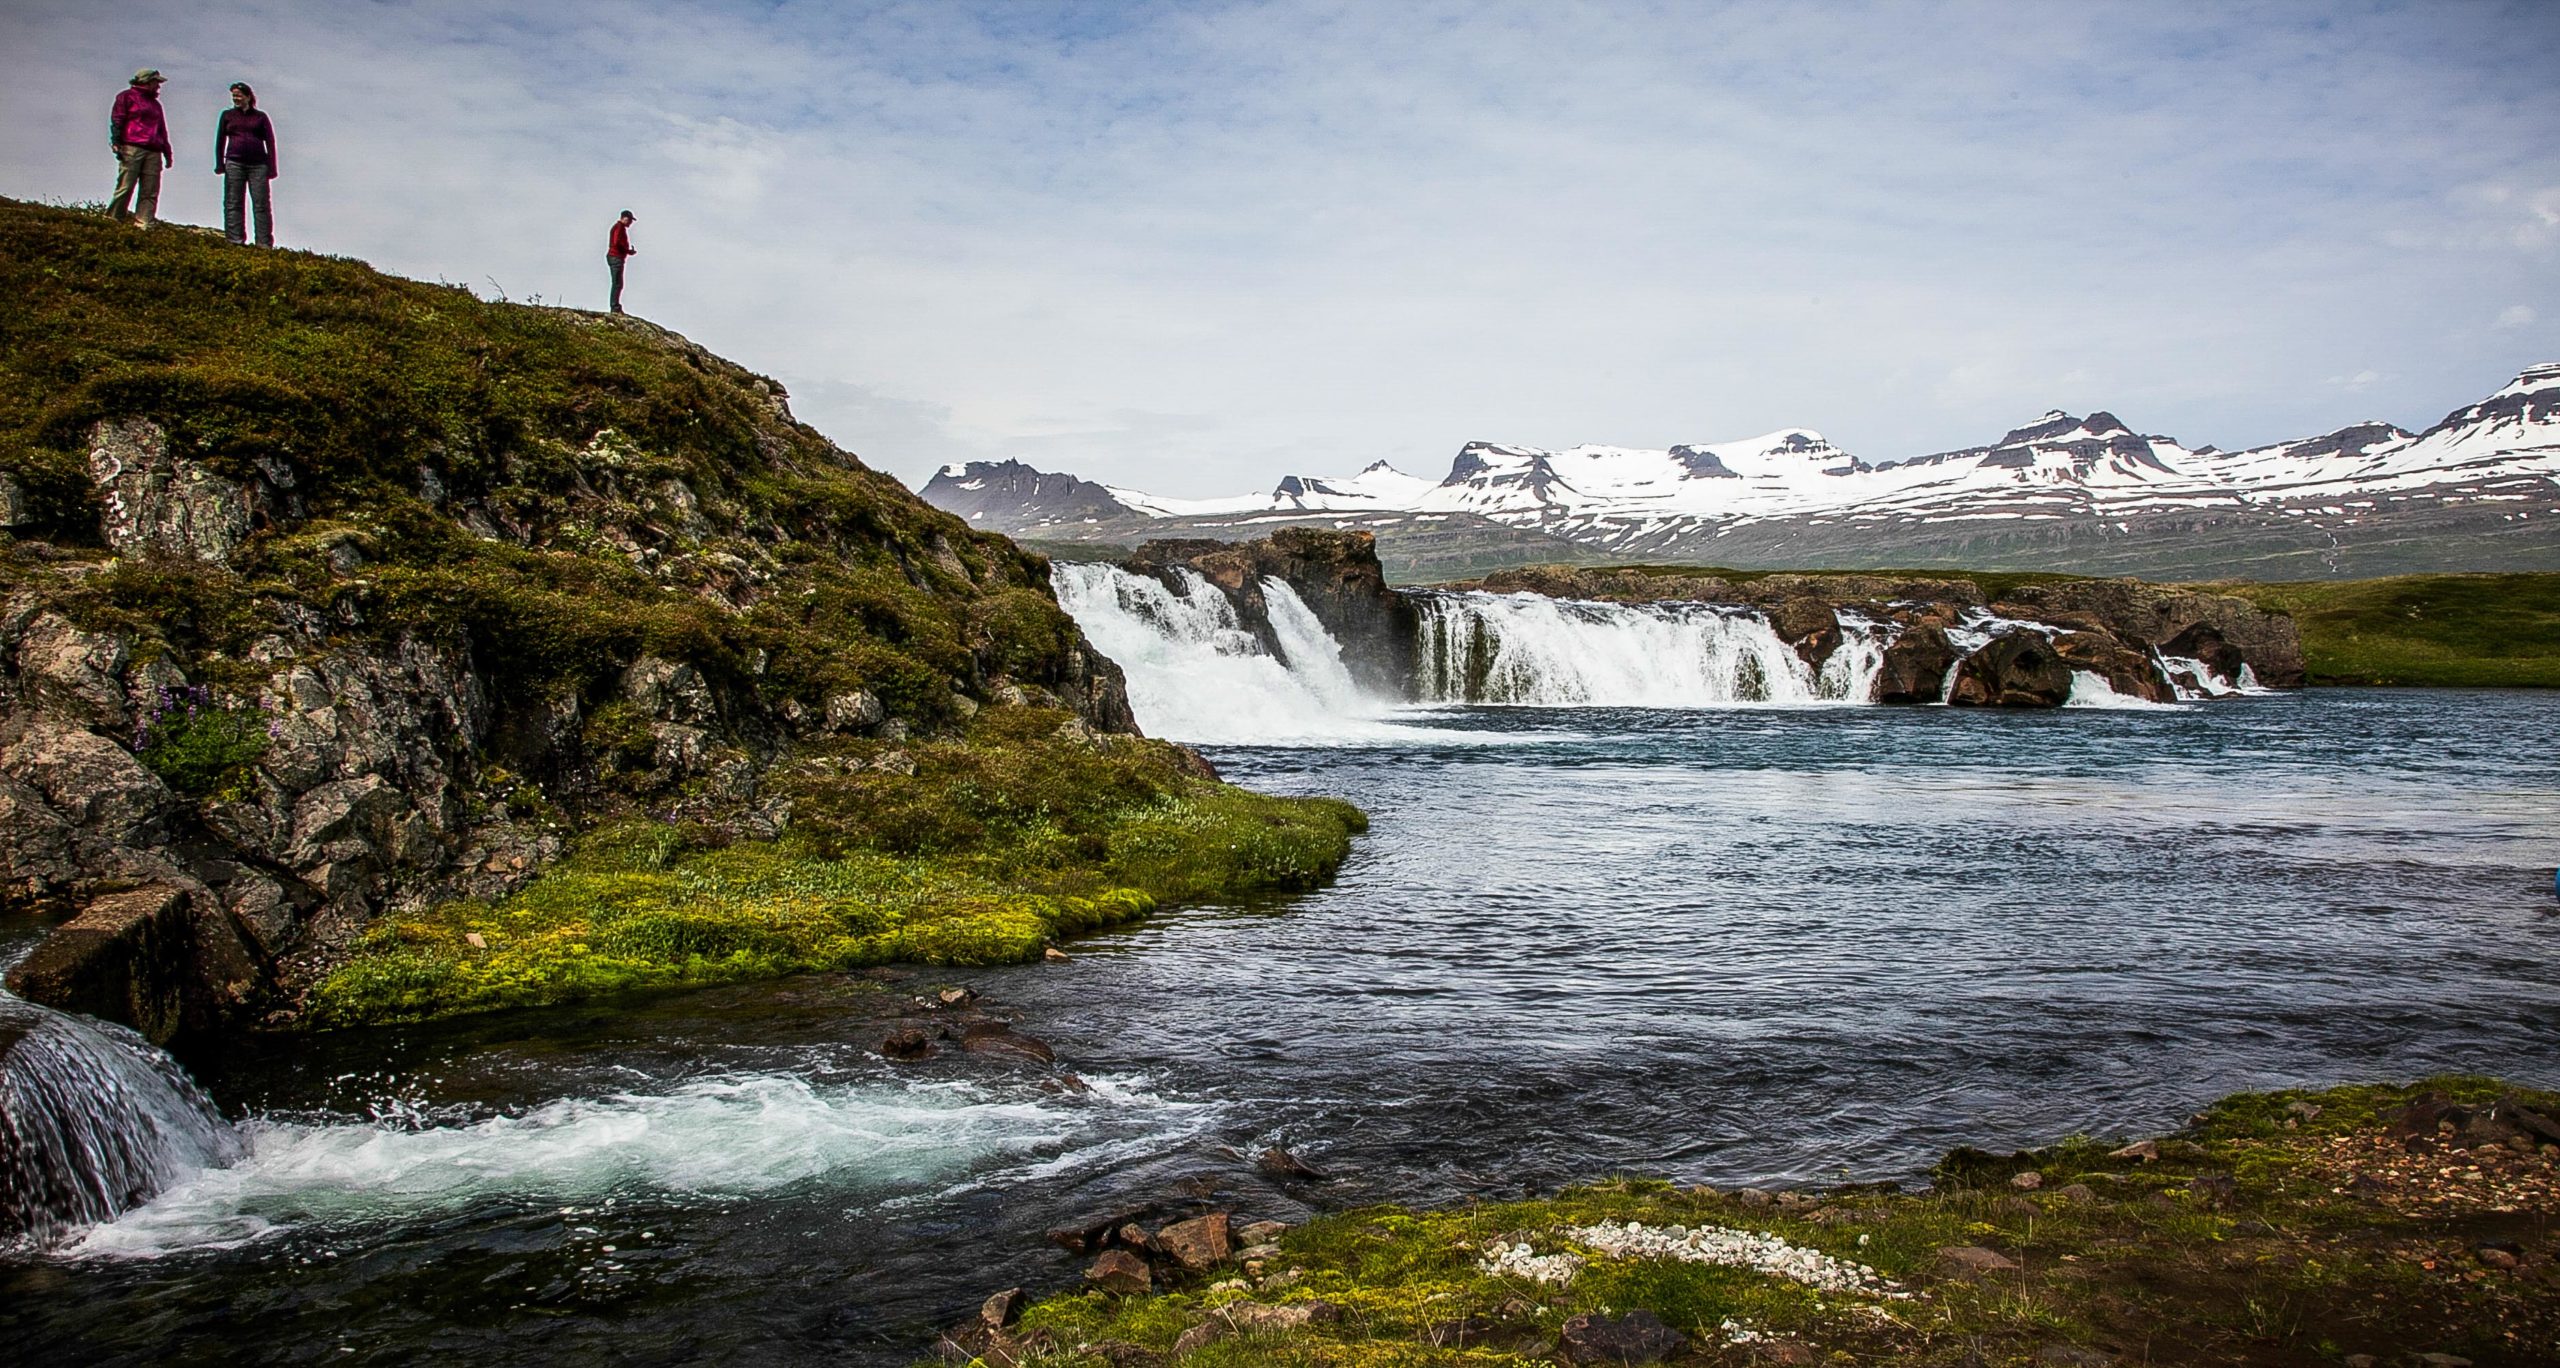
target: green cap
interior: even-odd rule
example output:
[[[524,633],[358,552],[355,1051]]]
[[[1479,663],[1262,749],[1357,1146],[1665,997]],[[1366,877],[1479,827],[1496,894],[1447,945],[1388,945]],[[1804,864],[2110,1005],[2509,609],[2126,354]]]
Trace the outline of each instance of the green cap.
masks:
[[[129,84],[138,85],[162,83],[165,79],[158,69],[145,67],[135,72]]]

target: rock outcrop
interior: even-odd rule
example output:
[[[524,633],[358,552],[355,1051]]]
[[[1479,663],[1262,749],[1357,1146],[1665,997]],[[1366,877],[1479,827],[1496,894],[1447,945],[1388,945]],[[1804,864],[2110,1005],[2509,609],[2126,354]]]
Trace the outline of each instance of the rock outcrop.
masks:
[[[1287,650],[1273,626],[1262,585],[1265,577],[1286,582],[1342,647],[1344,665],[1362,686],[1384,697],[1410,696],[1415,663],[1417,614],[1409,599],[1389,588],[1377,557],[1375,537],[1366,532],[1289,527],[1265,539],[1244,542],[1158,541],[1145,544],[1124,563],[1125,570],[1158,577],[1174,587],[1170,572],[1177,566],[1194,570],[1222,590],[1237,607],[1241,621],[1276,655],[1285,658]]]
[[[452,899],[500,897],[537,876],[595,821],[633,817],[769,838],[791,823],[788,761],[849,740],[952,732],[989,707],[1063,708],[1088,732],[1135,732],[1122,677],[1057,607],[1043,559],[936,510],[792,418],[782,388],[638,319],[496,304],[324,258],[223,256],[224,293],[174,286],[137,302],[81,248],[58,252],[19,300],[87,359],[37,427],[0,423],[0,898],[67,919],[9,980],[28,999],[125,1021],[160,1039],[284,1013],[342,945],[384,912]],[[62,241],[115,228],[88,216],[0,204],[0,275]],[[358,376],[301,348],[265,347],[279,309],[360,298],[326,330],[375,368]],[[175,236],[138,249],[180,257],[221,247]],[[20,382],[23,358],[0,353],[0,387]]]

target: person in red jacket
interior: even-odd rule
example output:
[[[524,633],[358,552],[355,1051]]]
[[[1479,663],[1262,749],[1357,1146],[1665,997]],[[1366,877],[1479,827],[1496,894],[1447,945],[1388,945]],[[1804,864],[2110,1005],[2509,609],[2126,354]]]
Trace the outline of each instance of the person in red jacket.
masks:
[[[173,160],[158,92],[165,79],[157,69],[145,68],[136,72],[112,105],[110,128],[111,146],[118,160],[118,176],[109,212],[116,218],[146,228],[155,221],[161,173]]]
[[[610,311],[616,314],[624,313],[621,301],[626,259],[637,253],[629,238],[629,226],[636,221],[633,213],[627,209],[622,211],[610,230],[606,256],[611,280]]]
[[[246,83],[231,84],[232,108],[223,112],[217,122],[215,173],[224,177],[224,226],[227,237],[236,244],[246,241],[246,208],[254,208],[257,246],[274,246],[269,183],[280,173],[274,134],[270,119],[257,109],[255,92]]]

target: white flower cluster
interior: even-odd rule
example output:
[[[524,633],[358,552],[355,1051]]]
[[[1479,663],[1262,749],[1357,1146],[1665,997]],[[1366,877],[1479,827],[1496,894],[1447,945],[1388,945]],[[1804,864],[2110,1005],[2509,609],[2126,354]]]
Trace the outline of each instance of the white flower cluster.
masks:
[[[1691,1227],[1679,1226],[1651,1227],[1631,1222],[1602,1224],[1566,1230],[1563,1234],[1577,1243],[1615,1257],[1670,1258],[1688,1262],[1743,1267],[1782,1277],[1825,1291],[1902,1298],[1910,1295],[1869,1267],[1794,1245],[1773,1235],[1711,1226]]]
[[[1571,1281],[1584,1262],[1580,1255],[1568,1252],[1542,1256],[1535,1254],[1528,1243],[1513,1244],[1497,1240],[1486,1245],[1477,1267],[1487,1275],[1523,1277],[1543,1284],[1562,1285]]]

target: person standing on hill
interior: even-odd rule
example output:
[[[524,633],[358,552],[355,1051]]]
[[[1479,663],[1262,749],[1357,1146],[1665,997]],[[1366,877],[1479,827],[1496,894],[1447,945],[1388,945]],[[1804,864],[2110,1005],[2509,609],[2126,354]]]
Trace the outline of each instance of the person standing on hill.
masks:
[[[610,312],[620,314],[624,312],[621,301],[624,280],[626,259],[637,253],[629,238],[629,226],[636,221],[633,213],[627,209],[622,212],[609,231],[607,258],[611,281]]]
[[[155,68],[136,70],[127,87],[115,100],[111,114],[111,146],[118,160],[118,177],[110,208],[111,216],[148,228],[156,219],[161,172],[174,161],[158,94],[165,77]]]
[[[273,247],[270,184],[279,170],[272,124],[266,115],[257,109],[255,92],[246,83],[231,84],[232,108],[220,114],[217,124],[215,172],[224,177],[224,228],[230,242],[244,243],[247,227],[244,197],[255,213],[257,246]]]

